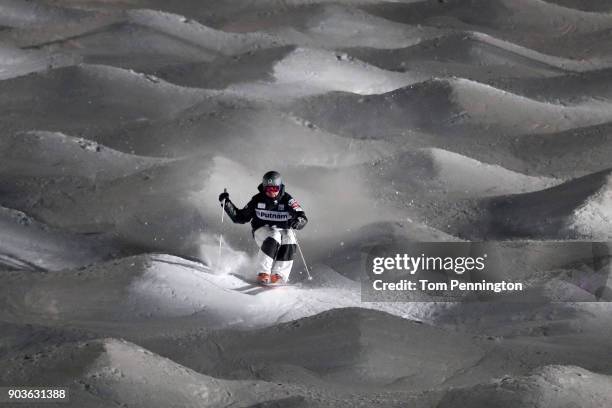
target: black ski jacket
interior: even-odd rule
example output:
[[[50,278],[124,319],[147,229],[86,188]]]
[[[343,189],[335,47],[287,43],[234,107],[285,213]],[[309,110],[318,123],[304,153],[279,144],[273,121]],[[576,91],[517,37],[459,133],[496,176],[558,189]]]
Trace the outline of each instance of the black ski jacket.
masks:
[[[253,231],[264,225],[275,226],[281,228],[289,228],[289,222],[293,219],[300,217],[304,220],[294,227],[301,230],[308,221],[304,211],[296,200],[284,190],[286,189],[283,183],[277,198],[270,198],[264,193],[262,183],[258,187],[259,193],[252,197],[248,204],[244,208],[238,209],[228,198],[225,203],[225,211],[234,223],[244,224],[250,221]]]

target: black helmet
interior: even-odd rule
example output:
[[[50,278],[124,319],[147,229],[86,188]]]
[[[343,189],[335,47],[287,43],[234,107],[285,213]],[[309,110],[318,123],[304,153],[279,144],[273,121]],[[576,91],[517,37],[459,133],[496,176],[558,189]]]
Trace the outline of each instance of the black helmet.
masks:
[[[275,171],[268,171],[268,172],[264,174],[262,182],[263,187],[272,186],[276,186],[280,187],[282,184],[282,179],[280,173],[279,173]]]

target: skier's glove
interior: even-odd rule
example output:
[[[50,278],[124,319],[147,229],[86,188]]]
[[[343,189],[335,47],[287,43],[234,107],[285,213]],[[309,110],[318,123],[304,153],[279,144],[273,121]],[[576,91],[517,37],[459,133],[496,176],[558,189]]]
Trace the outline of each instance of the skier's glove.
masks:
[[[229,199],[229,193],[225,192],[224,192],[219,195],[219,201],[222,202]]]
[[[307,222],[306,218],[299,216],[289,221],[289,227],[293,229],[300,230],[305,226]]]

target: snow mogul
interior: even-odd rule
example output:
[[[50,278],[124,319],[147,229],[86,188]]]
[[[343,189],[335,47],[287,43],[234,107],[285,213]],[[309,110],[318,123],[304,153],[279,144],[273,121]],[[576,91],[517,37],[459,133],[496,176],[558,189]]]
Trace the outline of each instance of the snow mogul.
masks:
[[[234,223],[242,224],[251,222],[253,236],[259,248],[256,260],[257,274],[257,283],[265,285],[287,283],[290,274],[296,249],[296,239],[294,230],[302,230],[308,221],[304,211],[299,204],[285,189],[280,173],[272,170],[264,174],[262,182],[258,187],[259,193],[253,196],[244,208],[239,209],[230,201],[228,192],[220,193],[219,199],[223,206],[225,211]]]

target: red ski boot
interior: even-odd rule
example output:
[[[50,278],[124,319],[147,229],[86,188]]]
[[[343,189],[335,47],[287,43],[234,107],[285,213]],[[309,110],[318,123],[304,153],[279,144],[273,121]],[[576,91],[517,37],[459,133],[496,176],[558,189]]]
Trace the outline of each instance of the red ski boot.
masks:
[[[259,273],[257,276],[257,282],[258,284],[267,285],[270,283],[270,275],[267,273]]]
[[[272,274],[270,278],[270,283],[273,284],[280,284],[284,283],[284,278],[279,274]]]

